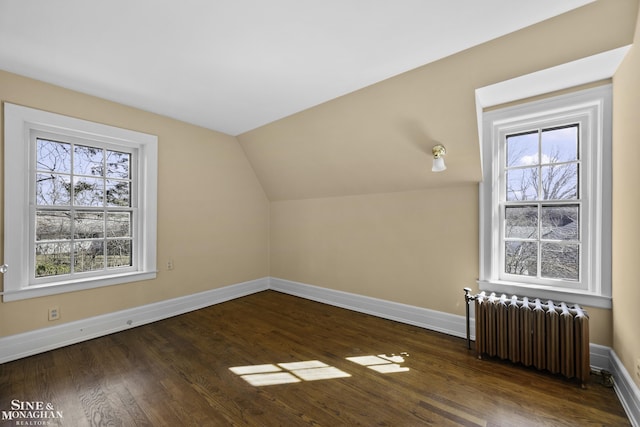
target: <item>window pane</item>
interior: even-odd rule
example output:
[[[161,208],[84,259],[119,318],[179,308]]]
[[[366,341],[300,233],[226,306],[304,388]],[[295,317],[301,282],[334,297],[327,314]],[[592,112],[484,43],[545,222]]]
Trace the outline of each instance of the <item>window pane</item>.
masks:
[[[579,206],[575,205],[568,205],[566,206],[543,206],[541,209],[541,238],[549,240],[579,240]]]
[[[552,163],[578,161],[578,125],[568,127],[544,130],[541,137],[542,157],[542,163]]]
[[[109,240],[107,243],[107,265],[109,268],[131,266],[132,264],[131,254],[132,244],[131,240]]]
[[[117,213],[107,213],[107,237],[131,237],[131,213],[127,212]]]
[[[535,165],[539,164],[538,149],[538,131],[534,132],[507,136],[506,141],[506,163],[507,167],[520,166]]]
[[[101,270],[105,269],[104,262],[104,241],[100,240],[95,240],[91,241],[74,242],[74,272],[83,272]]]
[[[53,240],[70,240],[71,236],[71,213],[68,211],[36,211],[36,241]]]
[[[100,238],[104,238],[104,214],[100,212],[77,212],[76,214],[75,221],[74,238],[79,239]]]
[[[36,256],[35,275],[37,277],[41,277],[68,274],[71,272],[71,266],[70,262],[71,258],[71,247],[70,243],[65,242],[61,243],[40,243],[35,245]]]
[[[37,174],[36,179],[36,204],[42,206],[70,206],[70,193],[71,187],[69,175],[52,174]]]
[[[71,144],[46,140],[38,138],[36,146],[36,166],[37,170],[44,171],[64,173],[70,173],[71,169]]]
[[[542,259],[541,266],[541,273],[543,278],[549,278],[571,280],[579,280],[579,245],[577,244],[542,243],[541,250],[541,255]]]
[[[538,235],[538,210],[536,206],[521,206],[517,207],[505,207],[505,238],[518,238],[537,239]]]
[[[569,164],[555,165],[542,167],[542,192],[541,196],[543,200],[559,200],[576,199],[578,195],[578,165],[574,163]]]
[[[106,153],[107,157],[106,161],[107,171],[106,176],[112,178],[130,179],[130,159],[131,155],[129,153],[125,153],[113,151],[108,150]]]
[[[512,242],[505,242],[505,273],[528,276],[537,276],[537,243],[531,242]]]
[[[509,201],[536,200],[538,197],[538,168],[524,168],[522,169],[518,169],[508,170],[506,173],[507,178],[506,185],[506,200]]]
[[[103,162],[104,158],[104,151],[100,148],[76,145],[74,148],[74,174],[98,176],[104,176],[104,166]]]
[[[111,206],[130,207],[130,183],[127,181],[107,180],[106,185],[106,202],[107,206]]]
[[[104,180],[100,178],[74,177],[74,203],[78,206],[92,206],[96,207],[100,206],[104,206],[103,199],[104,201]]]

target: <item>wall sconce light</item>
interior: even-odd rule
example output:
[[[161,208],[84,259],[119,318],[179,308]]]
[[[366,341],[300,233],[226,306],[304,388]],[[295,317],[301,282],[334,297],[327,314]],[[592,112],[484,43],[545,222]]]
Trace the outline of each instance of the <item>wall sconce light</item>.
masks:
[[[437,145],[432,148],[433,158],[434,156],[432,167],[432,172],[440,172],[446,170],[446,167],[443,156],[446,154],[446,150],[444,146],[440,144]]]

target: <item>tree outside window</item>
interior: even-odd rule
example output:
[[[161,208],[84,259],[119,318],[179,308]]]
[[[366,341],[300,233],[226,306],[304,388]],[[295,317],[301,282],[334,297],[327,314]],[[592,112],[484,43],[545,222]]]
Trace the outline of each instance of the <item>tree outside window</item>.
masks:
[[[131,176],[132,154],[96,146],[90,146],[36,137],[36,166],[35,189],[36,212],[34,277],[67,275],[132,266],[132,218],[131,193],[132,183]]]
[[[579,194],[580,171],[579,144],[579,124],[570,124],[563,127],[543,128],[506,136],[505,141],[506,156],[504,186],[504,273],[525,276],[578,281],[580,273],[580,229],[579,224],[581,204]]]

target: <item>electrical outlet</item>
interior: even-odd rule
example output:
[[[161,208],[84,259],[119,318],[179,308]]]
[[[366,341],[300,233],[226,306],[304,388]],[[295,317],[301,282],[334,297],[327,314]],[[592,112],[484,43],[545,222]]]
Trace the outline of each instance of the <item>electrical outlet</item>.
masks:
[[[166,266],[167,270],[173,270],[174,268],[174,264],[172,260],[168,260]]]
[[[58,320],[60,316],[60,311],[58,307],[56,306],[52,307],[51,306],[48,310],[48,320],[51,321]]]

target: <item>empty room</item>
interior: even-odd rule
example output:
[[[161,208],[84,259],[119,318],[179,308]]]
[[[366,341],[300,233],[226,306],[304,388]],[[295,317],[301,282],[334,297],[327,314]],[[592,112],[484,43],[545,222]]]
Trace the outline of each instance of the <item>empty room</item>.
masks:
[[[0,209],[0,425],[117,426],[424,426],[640,426],[640,288],[638,281],[640,118],[640,0],[326,1],[156,1],[0,0],[0,157],[2,205]]]

